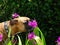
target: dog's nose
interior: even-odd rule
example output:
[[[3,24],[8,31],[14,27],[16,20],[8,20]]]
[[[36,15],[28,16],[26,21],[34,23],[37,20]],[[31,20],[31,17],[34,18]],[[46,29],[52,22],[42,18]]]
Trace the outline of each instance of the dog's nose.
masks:
[[[34,28],[33,28],[27,24],[30,22],[27,20],[24,24],[27,32],[32,32]],[[29,20],[32,21],[32,20],[33,19]]]
[[[27,19],[24,23],[24,24],[28,24],[29,21]]]

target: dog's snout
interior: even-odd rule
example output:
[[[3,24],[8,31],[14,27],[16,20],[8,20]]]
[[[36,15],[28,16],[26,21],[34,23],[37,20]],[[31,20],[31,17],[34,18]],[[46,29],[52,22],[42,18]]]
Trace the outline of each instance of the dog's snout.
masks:
[[[27,19],[24,23],[24,24],[28,24],[29,21]]]
[[[32,28],[32,27],[28,25],[29,21],[27,21],[23,24],[25,25],[26,32],[32,32],[34,28]]]

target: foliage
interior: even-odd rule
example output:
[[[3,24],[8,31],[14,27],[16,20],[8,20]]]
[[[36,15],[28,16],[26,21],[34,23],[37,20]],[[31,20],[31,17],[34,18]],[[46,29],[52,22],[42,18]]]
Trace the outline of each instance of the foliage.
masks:
[[[59,37],[60,31],[60,26],[59,28],[60,24],[60,0],[36,0],[38,1],[34,0],[0,0],[0,22],[5,21],[11,19],[11,15],[16,12],[17,13],[21,15],[22,16],[27,16],[31,18],[33,18],[37,20],[39,24],[37,25],[41,28],[42,32],[46,35],[45,36],[47,42],[47,45],[55,45],[55,41],[57,37],[58,35]]]

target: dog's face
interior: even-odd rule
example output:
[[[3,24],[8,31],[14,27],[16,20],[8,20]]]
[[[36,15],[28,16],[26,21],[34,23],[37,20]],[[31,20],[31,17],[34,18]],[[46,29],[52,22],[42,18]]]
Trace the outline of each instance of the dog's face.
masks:
[[[30,18],[26,17],[17,17],[19,18],[12,19],[10,22],[11,27],[13,31],[12,30],[12,35],[13,35],[18,32],[26,32],[26,28],[25,25],[26,27],[25,23],[28,21],[30,21]]]

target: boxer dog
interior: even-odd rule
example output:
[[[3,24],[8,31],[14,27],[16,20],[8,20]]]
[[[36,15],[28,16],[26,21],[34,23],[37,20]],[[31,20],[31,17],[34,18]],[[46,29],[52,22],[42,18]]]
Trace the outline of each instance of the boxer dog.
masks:
[[[26,17],[17,17],[19,18],[15,18],[11,20],[4,22],[0,23],[0,34],[4,35],[3,36],[2,41],[0,41],[0,45],[4,45],[1,43],[8,38],[8,35],[5,28],[7,28],[5,27],[11,28],[11,35],[14,35],[19,32],[26,32],[26,29],[24,24],[25,22],[30,20],[30,18]]]

